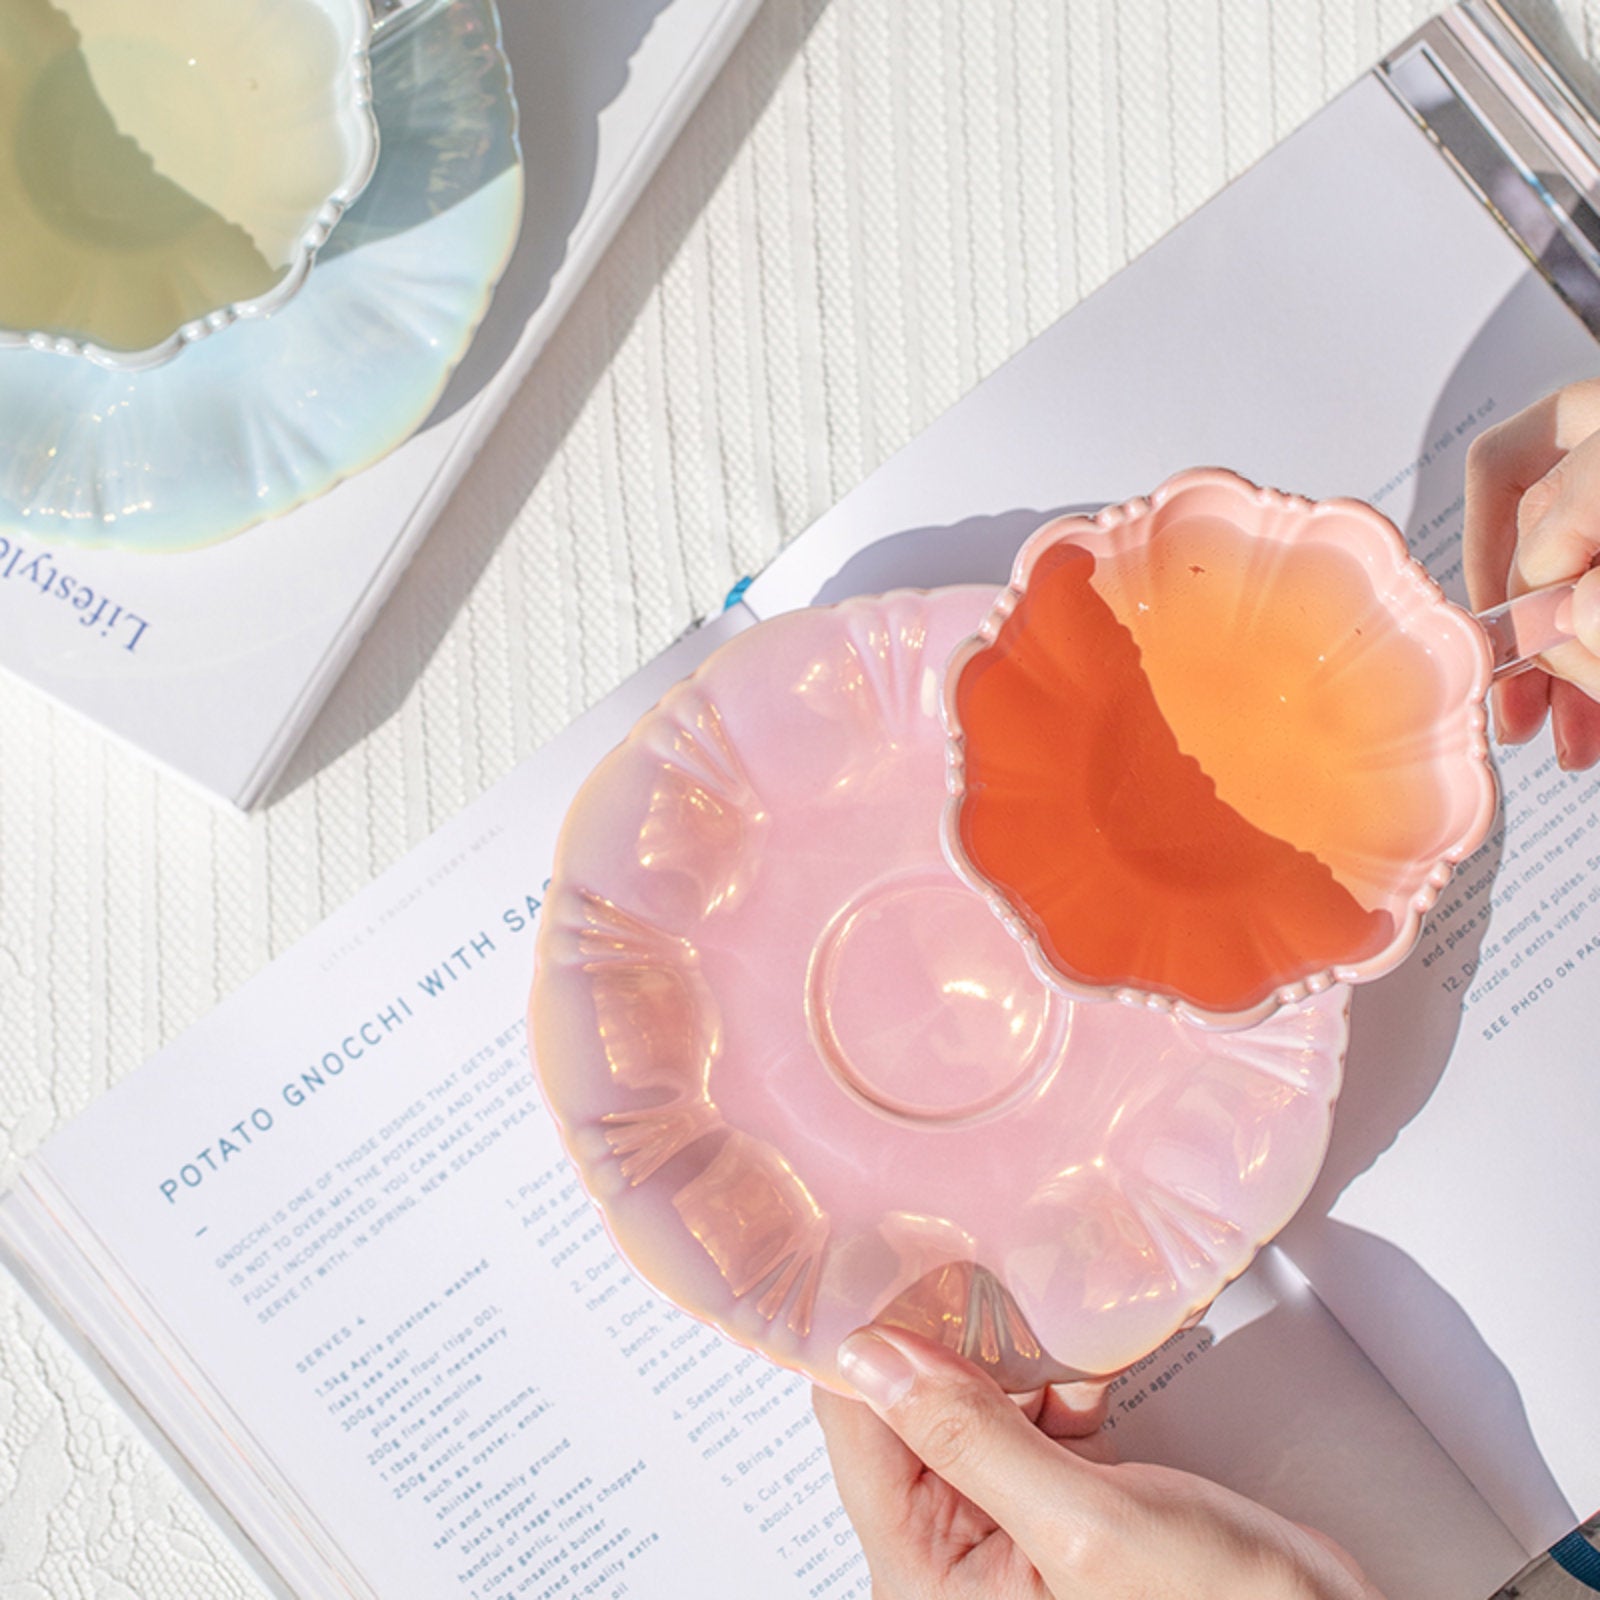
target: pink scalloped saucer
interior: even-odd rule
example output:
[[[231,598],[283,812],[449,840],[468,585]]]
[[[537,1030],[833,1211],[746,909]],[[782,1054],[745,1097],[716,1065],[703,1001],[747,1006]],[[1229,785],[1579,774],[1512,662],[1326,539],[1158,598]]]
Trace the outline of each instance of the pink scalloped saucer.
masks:
[[[1492,649],[1480,622],[1447,601],[1385,517],[1356,500],[1313,501],[1257,486],[1223,469],[1181,472],[1148,497],[1047,524],[1021,548],[1010,585],[949,663],[943,703],[951,738],[945,845],[954,869],[990,902],[1043,979],[1076,998],[1167,1009],[1217,1028],[1245,1027],[1336,982],[1364,982],[1394,969],[1412,949],[1424,917],[1456,865],[1487,836],[1497,799],[1484,728]]]
[[[1303,1200],[1324,1155],[1346,1045],[1348,991],[1336,988],[1246,1033],[1214,1034],[1166,1015],[1075,1004],[1040,981],[990,910],[944,863],[940,842],[945,740],[938,709],[945,657],[984,615],[993,591],[961,588],[867,599],[780,616],[738,635],[663,699],[585,782],[564,824],[538,942],[529,1026],[538,1075],[568,1150],[624,1255],[664,1296],[738,1340],[824,1384],[839,1386],[833,1355],[845,1334],[874,1318],[919,1329],[982,1361],[1009,1387],[1121,1370],[1199,1314]]]

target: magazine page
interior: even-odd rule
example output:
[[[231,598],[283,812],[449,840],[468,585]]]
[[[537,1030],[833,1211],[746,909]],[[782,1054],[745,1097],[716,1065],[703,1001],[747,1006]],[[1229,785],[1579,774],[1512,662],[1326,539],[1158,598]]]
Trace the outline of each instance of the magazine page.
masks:
[[[1195,466],[1226,466],[1260,483],[1314,497],[1349,495],[1379,503],[1426,554],[1450,535],[1409,519],[1405,485],[1426,468],[1460,492],[1466,444],[1480,428],[1600,364],[1595,343],[1376,77],[1365,78],[990,377],[808,529],[753,582],[745,598],[757,614],[899,585],[1005,580],[1016,546],[1051,515],[1097,508],[1150,491],[1176,471]]]
[[[1475,433],[1554,388],[1600,369],[1594,340],[1375,78],[1353,89],[994,376],[829,513],[750,587],[757,614],[898,584],[1005,579],[1017,545],[1051,513],[1121,500],[1192,464],[1229,465],[1262,482],[1313,495],[1355,494],[1388,513],[1454,599],[1463,599],[1460,546],[1465,451]],[[1529,1550],[1542,1549],[1600,1503],[1591,1427],[1600,1392],[1585,1334],[1600,1314],[1591,1277],[1572,1270],[1574,1220],[1600,1213],[1600,1106],[1584,1052],[1600,1014],[1591,959],[1600,947],[1600,778],[1559,773],[1547,737],[1525,751],[1494,751],[1507,801],[1494,836],[1444,897],[1410,966],[1360,998],[1333,1156],[1312,1217],[1334,1205],[1331,1224],[1292,1232],[1290,1249],[1330,1307],[1478,1483]]]
[[[1588,1067],[1597,1012],[1595,978],[1586,971],[1600,944],[1600,779],[1561,771],[1548,730],[1525,748],[1494,747],[1502,804],[1493,833],[1442,893],[1408,966],[1357,998],[1346,1092],[1325,1173],[1286,1243],[1323,1298],[1529,1549],[1544,1549],[1600,1506],[1592,1427],[1600,1393],[1582,1333],[1600,1311],[1590,1278],[1574,1267],[1579,1233],[1600,1203],[1592,1151],[1600,1134],[1600,1103]],[[1459,452],[1431,447],[1385,472],[1372,497],[1411,533],[1413,548],[1459,601],[1462,509]],[[1534,295],[1530,287],[1487,318],[1457,371],[1492,375],[1514,369],[1533,335],[1520,310]],[[1594,279],[1577,299],[1593,323]]]
[[[389,1597],[652,1594],[691,1581],[695,1592],[846,1596],[868,1592],[862,1553],[837,1501],[805,1382],[667,1305],[623,1263],[564,1156],[528,1069],[524,1016],[532,938],[556,828],[577,782],[665,686],[748,620],[738,609],[675,647],[51,1142],[0,1213],[0,1231],[281,1574],[340,1573],[349,1592]],[[1238,1486],[1345,1539],[1392,1591],[1431,1600],[1490,1588],[1525,1559],[1503,1526],[1318,1304],[1279,1266],[1251,1273],[1193,1330],[1118,1381],[1111,1429],[1128,1453],[1176,1462]],[[1402,1483],[1408,1508],[1448,1533],[1453,1559],[1442,1565],[1386,1513]]]
[[[1600,774],[1561,772],[1547,731],[1528,747],[1495,749],[1503,800],[1495,831],[1444,890],[1409,964],[1356,999],[1345,1097],[1319,1187],[1286,1238],[1286,1246],[1329,1306],[1527,1547],[1544,1549],[1600,1507],[1593,1423],[1600,1410],[1600,1384],[1587,1335],[1600,1311],[1586,1240],[1600,1205],[1600,1094],[1593,1071],[1600,977]]]
[[[575,786],[658,693],[747,620],[736,610],[682,642],[523,767],[46,1147],[40,1188],[52,1206],[70,1206],[94,1256],[109,1259],[136,1322],[182,1351],[220,1422],[266,1457],[276,1481],[293,1487],[311,1544],[334,1548],[372,1594],[391,1596],[662,1593],[670,1574],[698,1572],[704,1592],[854,1592],[861,1558],[842,1529],[806,1385],[661,1303],[625,1268],[559,1147],[528,1067],[523,1021],[534,927],[556,830]]]
[[[1307,1284],[1297,1267],[1276,1247],[1269,1247],[1243,1277],[1225,1291],[1197,1326],[1140,1363],[1112,1386],[1108,1427],[1123,1459],[1157,1461],[1214,1479],[1338,1540],[1391,1600],[1484,1600],[1537,1552],[1519,1543]]]

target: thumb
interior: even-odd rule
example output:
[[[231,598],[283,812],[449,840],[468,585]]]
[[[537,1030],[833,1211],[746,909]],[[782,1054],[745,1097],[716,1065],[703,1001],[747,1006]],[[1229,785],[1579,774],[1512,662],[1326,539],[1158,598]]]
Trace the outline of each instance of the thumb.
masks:
[[[1028,1554],[1056,1548],[1078,1520],[1086,1533],[1101,1496],[1098,1469],[1050,1440],[986,1374],[942,1347],[898,1329],[876,1327],[859,1330],[844,1341],[838,1353],[838,1373],[932,1471],[987,1514]]]
[[[1600,569],[1585,572],[1568,597],[1559,604],[1554,615],[1555,626],[1569,629],[1575,638],[1544,651],[1540,663],[1547,671],[1573,684],[1592,701],[1600,701]],[[1590,765],[1595,752],[1594,711],[1579,699],[1556,717],[1556,737],[1564,768]],[[1559,698],[1553,692],[1548,697],[1554,709]],[[1509,689],[1510,681],[1496,688]]]
[[[1523,493],[1517,511],[1518,534],[1510,586],[1512,594],[1580,576],[1600,551],[1600,431],[1582,440]]]
[[[1573,590],[1571,619],[1572,630],[1581,644],[1592,654],[1600,657],[1600,569],[1585,574]]]

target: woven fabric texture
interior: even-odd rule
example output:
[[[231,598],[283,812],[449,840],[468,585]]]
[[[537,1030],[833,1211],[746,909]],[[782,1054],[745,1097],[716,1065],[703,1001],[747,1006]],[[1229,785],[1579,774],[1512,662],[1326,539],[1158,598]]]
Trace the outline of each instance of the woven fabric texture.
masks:
[[[246,819],[216,809],[25,687],[0,681],[0,1183],[47,1137],[675,636],[984,375],[1302,122],[1436,9],[1430,0],[768,0],[431,535],[265,809]],[[218,1531],[12,1282],[0,1276],[0,1595],[7,1600],[241,1600],[260,1591]],[[1595,60],[1600,0],[1551,4],[1579,51]]]

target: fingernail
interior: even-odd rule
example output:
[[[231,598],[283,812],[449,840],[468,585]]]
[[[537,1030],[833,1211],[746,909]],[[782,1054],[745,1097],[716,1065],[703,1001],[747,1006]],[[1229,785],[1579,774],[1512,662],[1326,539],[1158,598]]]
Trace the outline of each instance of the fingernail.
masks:
[[[849,1336],[840,1347],[837,1356],[839,1374],[865,1400],[877,1410],[894,1406],[909,1390],[915,1378],[914,1369],[902,1353],[886,1341],[871,1333],[858,1332]]]

